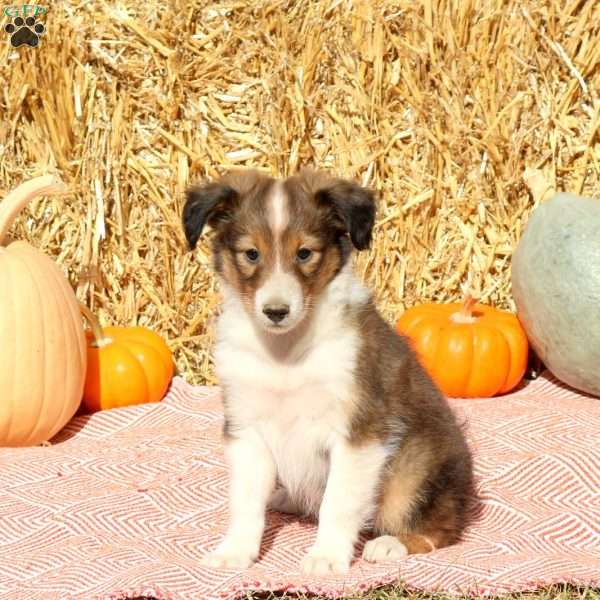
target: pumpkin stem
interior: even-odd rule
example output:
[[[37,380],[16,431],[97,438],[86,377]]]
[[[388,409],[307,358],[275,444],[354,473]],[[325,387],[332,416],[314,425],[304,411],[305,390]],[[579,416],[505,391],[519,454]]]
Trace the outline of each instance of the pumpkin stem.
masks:
[[[462,305],[459,311],[451,315],[452,320],[457,323],[474,323],[477,319],[473,315],[473,309],[477,301],[470,292],[467,292],[464,297]]]
[[[0,246],[2,245],[4,238],[13,222],[20,211],[35,197],[41,195],[65,192],[67,188],[59,178],[53,175],[46,175],[34,178],[20,185],[8,194],[0,204]]]
[[[96,347],[100,347],[107,344],[110,341],[105,336],[103,329],[94,313],[83,303],[79,302],[80,311],[88,323],[92,332],[94,339],[93,345]]]
[[[462,306],[459,313],[463,318],[472,318],[472,312],[473,308],[476,303],[476,301],[470,293],[467,293],[464,298]]]

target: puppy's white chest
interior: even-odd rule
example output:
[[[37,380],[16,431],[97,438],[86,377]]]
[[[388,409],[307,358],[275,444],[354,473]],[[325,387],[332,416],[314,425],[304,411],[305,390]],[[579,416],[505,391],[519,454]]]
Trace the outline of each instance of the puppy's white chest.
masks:
[[[277,418],[270,420],[262,420],[257,424],[257,428],[271,452],[277,466],[278,478],[295,504],[305,513],[316,513],[323,495],[329,468],[329,449],[336,431],[331,423],[325,419],[316,419],[300,414],[294,416],[288,414],[283,418]]]
[[[261,352],[255,352],[247,346],[221,341],[217,346],[215,355],[219,379],[227,390],[228,417],[234,427],[242,429],[250,427],[259,433],[269,448],[277,466],[278,477],[292,498],[306,512],[316,512],[322,497],[328,473],[329,451],[333,443],[348,432],[348,420],[354,399],[354,384],[353,375],[356,358],[356,341],[352,333],[343,333],[335,337],[328,337],[310,348],[296,361],[282,363],[269,359]]]
[[[350,388],[344,382],[346,369],[329,361],[325,363],[312,359],[298,367],[275,367],[256,371],[252,381],[245,381],[237,391],[246,390],[235,403],[233,418],[258,431],[270,450],[277,466],[278,477],[290,496],[307,513],[317,512],[322,497],[328,473],[329,450],[336,439],[347,431],[347,407],[350,400]]]
[[[325,324],[309,342],[300,343],[294,350],[294,355],[279,360],[265,349],[245,319],[234,319],[225,314],[220,318],[218,339],[215,348],[216,370],[220,383],[228,388],[228,397],[235,405],[234,419],[240,419],[240,425],[248,425],[259,420],[280,421],[284,427],[297,419],[313,421],[319,419],[330,421],[332,425],[340,426],[340,418],[344,413],[344,408],[351,399],[354,383],[354,374],[358,345],[357,332],[341,330],[329,323],[330,329]]]

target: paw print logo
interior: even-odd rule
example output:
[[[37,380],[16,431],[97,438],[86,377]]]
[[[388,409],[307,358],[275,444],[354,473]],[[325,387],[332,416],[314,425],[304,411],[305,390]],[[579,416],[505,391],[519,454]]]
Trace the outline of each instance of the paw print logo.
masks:
[[[26,44],[32,47],[37,47],[39,43],[39,37],[45,30],[43,23],[36,23],[36,19],[32,16],[25,18],[19,17],[14,18],[12,23],[7,23],[4,28],[7,33],[11,34],[10,42],[13,47],[17,47]]]

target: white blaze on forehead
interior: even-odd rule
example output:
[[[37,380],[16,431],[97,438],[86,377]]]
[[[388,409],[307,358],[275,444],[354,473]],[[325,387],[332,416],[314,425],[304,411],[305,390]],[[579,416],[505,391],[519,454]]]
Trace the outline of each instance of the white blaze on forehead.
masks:
[[[275,260],[272,268],[267,275],[261,287],[257,289],[255,296],[255,309],[257,318],[268,325],[268,319],[263,312],[263,308],[270,304],[280,304],[289,306],[289,315],[285,322],[295,322],[301,315],[303,304],[303,297],[302,288],[296,277],[284,270],[281,259],[282,254],[281,249],[282,235],[289,222],[288,198],[282,181],[277,181],[273,186],[268,202],[267,215],[268,223],[273,235],[273,239]]]
[[[288,205],[288,201],[284,186],[282,181],[276,181],[273,185],[269,201],[268,212],[268,221],[276,240],[282,233],[286,227],[289,220]]]

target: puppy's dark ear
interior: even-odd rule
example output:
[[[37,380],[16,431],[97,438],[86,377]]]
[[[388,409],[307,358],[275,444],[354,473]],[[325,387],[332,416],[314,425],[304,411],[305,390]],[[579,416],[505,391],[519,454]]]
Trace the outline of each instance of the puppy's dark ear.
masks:
[[[238,197],[237,192],[227,184],[220,182],[193,187],[187,191],[187,199],[183,211],[182,219],[185,234],[191,251],[195,248],[198,240],[206,224],[215,227],[219,221],[227,220]]]
[[[335,180],[330,184],[320,189],[316,194],[317,201],[323,205],[329,205],[333,212],[334,217],[349,235],[354,246],[359,250],[367,249],[370,244],[375,217],[375,201],[373,192],[352,182],[343,180]]]

